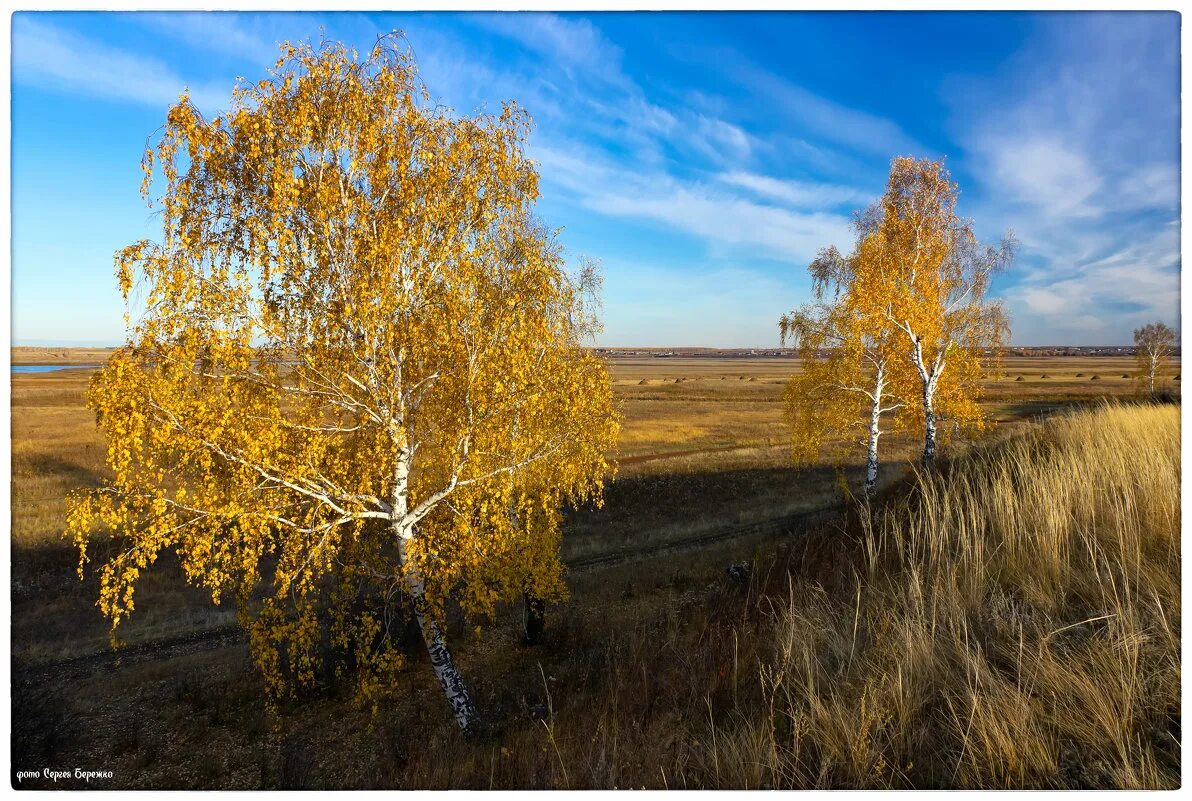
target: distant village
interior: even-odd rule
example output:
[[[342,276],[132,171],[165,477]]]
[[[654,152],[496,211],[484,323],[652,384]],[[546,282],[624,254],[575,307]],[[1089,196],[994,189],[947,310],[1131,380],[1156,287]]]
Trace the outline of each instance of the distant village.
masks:
[[[742,348],[681,347],[675,348],[641,347],[596,347],[593,352],[609,358],[640,358],[644,357],[669,358],[797,358],[797,350],[790,348],[756,349]],[[1004,355],[1019,357],[1083,357],[1134,356],[1136,350],[1134,346],[1016,346],[1004,349]],[[1177,346],[1173,355],[1179,356],[1180,351]]]

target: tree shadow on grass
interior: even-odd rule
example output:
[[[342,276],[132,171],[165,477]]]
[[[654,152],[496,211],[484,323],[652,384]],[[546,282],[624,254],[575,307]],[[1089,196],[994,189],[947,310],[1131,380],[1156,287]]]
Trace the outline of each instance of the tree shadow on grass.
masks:
[[[68,459],[53,455],[37,454],[22,460],[27,466],[28,471],[37,477],[50,476],[63,480],[66,485],[72,488],[84,489],[97,487],[104,481],[104,474],[94,468],[88,467]]]
[[[564,554],[593,554],[639,544],[653,543],[786,515],[797,511],[827,508],[841,498],[837,468],[829,466],[802,468],[784,466],[639,475],[620,478],[606,486],[603,507],[585,506],[565,512],[563,530]],[[859,466],[849,466],[845,473],[855,491],[859,491]]]

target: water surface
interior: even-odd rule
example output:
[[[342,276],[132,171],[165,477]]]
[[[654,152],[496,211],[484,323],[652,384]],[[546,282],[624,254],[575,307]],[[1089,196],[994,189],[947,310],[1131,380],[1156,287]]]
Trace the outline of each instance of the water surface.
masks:
[[[98,364],[43,364],[39,365],[12,365],[11,370],[13,374],[24,373],[43,373],[66,369],[96,369],[102,366]]]

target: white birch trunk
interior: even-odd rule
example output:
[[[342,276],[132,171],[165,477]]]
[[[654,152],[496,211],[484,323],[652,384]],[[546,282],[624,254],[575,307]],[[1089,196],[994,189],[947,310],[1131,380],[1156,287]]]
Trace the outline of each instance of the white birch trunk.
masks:
[[[868,443],[867,471],[864,491],[867,499],[871,498],[875,495],[878,469],[878,443],[880,435],[880,418],[882,410],[881,404],[885,378],[884,371],[884,365],[879,365],[876,375],[871,414]]]
[[[410,459],[407,449],[399,449],[392,498],[393,530],[398,539],[399,554],[406,577],[406,587],[411,597],[416,618],[431,661],[432,667],[460,728],[466,732],[471,730],[476,718],[476,712],[462,676],[456,666],[443,633],[435,618],[426,596],[424,579],[417,567],[410,564],[406,553],[414,534],[413,526],[402,522],[408,510],[408,486]]]
[[[937,360],[930,373],[923,355],[922,343],[917,337],[913,339],[912,358],[922,381],[922,398],[925,421],[925,435],[923,457],[923,465],[928,468],[933,463],[936,449],[936,418],[934,410],[934,394],[942,364],[942,355]]]
[[[925,439],[923,457],[923,466],[930,466],[934,460],[936,449],[936,419],[933,402],[935,386],[933,379],[924,386],[923,399],[925,418]]]
[[[412,598],[414,610],[434,671],[459,727],[466,732],[472,730],[477,713],[462,676],[455,664],[442,631],[435,619],[425,594],[425,586],[421,575],[415,570],[407,569],[406,583]]]

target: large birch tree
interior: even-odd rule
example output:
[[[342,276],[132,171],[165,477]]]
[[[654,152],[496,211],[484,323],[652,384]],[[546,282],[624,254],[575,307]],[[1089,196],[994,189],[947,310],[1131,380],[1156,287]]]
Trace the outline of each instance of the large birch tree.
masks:
[[[170,110],[160,138],[145,152],[145,195],[160,195],[161,240],[137,242],[116,254],[117,274],[130,309],[128,340],[91,383],[88,400],[107,438],[111,481],[72,500],[68,532],[80,549],[80,574],[109,534],[117,546],[100,569],[100,606],[115,628],[133,612],[137,578],[165,552],[176,553],[187,580],[209,591],[214,602],[235,598],[270,692],[281,694],[314,681],[326,646],[348,653],[358,668],[360,696],[376,704],[393,687],[402,652],[390,634],[399,608],[412,609],[439,681],[460,727],[472,727],[476,712],[445,640],[444,603],[454,597],[466,613],[483,619],[503,599],[556,597],[563,591],[558,546],[561,505],[599,499],[619,425],[607,369],[581,345],[592,322],[554,236],[532,217],[539,179],[523,148],[531,120],[511,102],[496,113],[462,117],[431,103],[402,39],[390,36],[362,58],[338,44],[287,46],[266,80],[236,86],[228,113],[206,120],[185,95]]]
[[[862,446],[866,454],[864,496],[871,499],[876,492],[879,462],[879,440],[884,431],[903,422],[899,415],[911,379],[896,330],[885,317],[883,306],[874,303],[875,296],[865,291],[864,283],[871,279],[873,247],[858,224],[859,240],[854,251],[845,257],[833,246],[821,251],[809,267],[815,300],[785,315],[779,321],[780,337],[784,345],[789,341],[797,347],[801,362],[800,371],[790,378],[784,394],[786,417],[790,423],[795,461],[806,462],[826,452],[843,459]]]
[[[987,299],[991,278],[1011,262],[1016,244],[1009,231],[997,246],[983,246],[974,234],[973,223],[956,212],[958,189],[942,162],[908,157],[894,158],[884,195],[858,220],[864,236],[872,242],[874,271],[863,290],[874,294],[888,322],[902,333],[902,349],[919,377],[919,402],[914,406],[924,433],[923,464],[930,465],[936,456],[940,418],[947,418],[956,429],[981,430],[988,424],[979,403],[982,372],[996,369],[1010,328],[1000,301]]]

